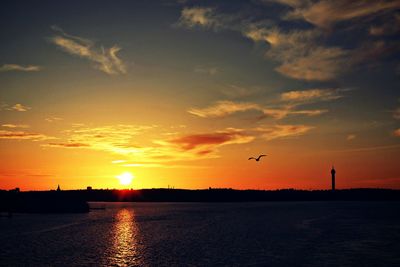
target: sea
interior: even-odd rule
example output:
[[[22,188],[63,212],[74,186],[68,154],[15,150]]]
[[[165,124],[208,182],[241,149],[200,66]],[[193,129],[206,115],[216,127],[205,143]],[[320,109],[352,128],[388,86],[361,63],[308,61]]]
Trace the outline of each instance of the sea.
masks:
[[[400,266],[400,202],[313,202],[262,202],[228,203],[108,203],[94,202],[89,205],[96,209],[84,214],[15,214],[10,218],[3,215],[0,219],[0,266],[320,266]]]

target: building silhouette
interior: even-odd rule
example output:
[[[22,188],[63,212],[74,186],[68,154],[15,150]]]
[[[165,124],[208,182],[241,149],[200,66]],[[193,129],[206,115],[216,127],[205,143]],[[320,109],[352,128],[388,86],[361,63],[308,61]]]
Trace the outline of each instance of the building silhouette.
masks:
[[[56,191],[61,191],[59,184]]]
[[[336,172],[334,168],[334,166],[332,166],[331,172],[332,186],[332,191],[336,190],[335,189],[335,176]]]

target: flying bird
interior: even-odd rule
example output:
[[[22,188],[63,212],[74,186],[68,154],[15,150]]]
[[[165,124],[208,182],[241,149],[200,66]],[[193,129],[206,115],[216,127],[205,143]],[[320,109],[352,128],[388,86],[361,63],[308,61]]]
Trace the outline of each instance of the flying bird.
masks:
[[[255,159],[253,160],[260,161],[261,157],[268,156],[266,155],[260,155],[256,158],[255,157],[251,157],[247,160]]]

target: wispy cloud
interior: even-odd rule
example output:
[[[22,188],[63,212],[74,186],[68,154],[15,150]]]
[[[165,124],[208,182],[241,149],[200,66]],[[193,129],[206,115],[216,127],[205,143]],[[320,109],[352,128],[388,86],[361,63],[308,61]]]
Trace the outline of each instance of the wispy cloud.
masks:
[[[287,32],[282,32],[278,27],[271,27],[260,26],[253,24],[243,31],[244,35],[255,42],[266,42],[270,47],[266,52],[265,56],[281,63],[275,70],[286,76],[297,79],[326,81],[334,78],[344,71],[345,62],[350,52],[339,47],[327,47],[317,44],[317,40],[321,34],[318,30],[294,30]]]
[[[329,111],[326,109],[321,109],[303,110],[299,110],[295,109],[297,105],[286,105],[276,108],[264,108],[260,110],[263,114],[263,115],[258,117],[261,119],[268,117],[278,120],[282,119],[290,115],[298,115],[311,116],[315,116],[323,114]]]
[[[45,140],[54,139],[54,137],[48,136],[43,134],[30,132],[20,131],[14,131],[0,130],[0,139],[7,139],[24,140],[43,141]]]
[[[59,117],[53,117],[55,116],[51,117],[45,118],[45,121],[50,122],[50,123],[59,121],[63,120],[63,119]]]
[[[206,7],[194,6],[192,7],[184,7],[181,11],[181,15],[179,19],[178,23],[174,24],[177,26],[191,29],[196,28],[203,28],[212,30],[217,31],[223,29],[230,29],[239,30],[240,25],[244,20],[240,14],[230,14],[222,13],[218,12],[216,8],[212,7]]]
[[[7,108],[8,110],[12,110],[22,112],[24,112],[32,108],[23,105],[18,103],[16,104],[12,106]]]
[[[276,139],[289,138],[297,137],[303,135],[307,133],[315,127],[303,125],[275,125],[277,126],[268,127],[264,127],[256,128],[255,131],[261,134],[263,138],[269,141],[272,140]]]
[[[298,102],[299,101],[303,102],[320,100],[325,101],[334,100],[342,97],[343,96],[339,94],[340,90],[341,89],[310,89],[306,90],[298,90],[286,92],[281,94],[281,99],[284,101],[294,101]]]
[[[277,119],[282,118],[288,115],[294,114],[297,115],[314,116],[320,115],[325,113],[329,111],[326,109],[322,109],[304,110],[291,110],[289,109],[287,113],[282,117],[278,116]]]
[[[210,117],[223,117],[237,112],[241,112],[249,110],[259,110],[261,109],[258,104],[252,103],[239,103],[231,101],[219,101],[214,104],[214,105],[204,108],[192,108],[188,110],[189,113],[197,116],[205,118]]]
[[[96,47],[94,42],[90,40],[75,36],[65,33],[62,29],[56,26],[51,27],[59,34],[50,38],[51,42],[56,45],[64,51],[72,55],[73,55],[88,59],[94,63],[94,67],[108,74],[122,74],[126,73],[126,67],[122,60],[116,55],[121,49],[119,46],[115,45],[108,49],[107,49],[102,46]]]
[[[29,72],[33,72],[40,71],[42,68],[40,66],[34,65],[28,65],[24,66],[16,64],[3,64],[0,68],[0,72],[15,71]]]
[[[196,26],[200,26],[208,28],[214,28],[218,27],[222,24],[216,14],[215,10],[213,8],[205,7],[186,7],[182,9],[179,25],[187,27],[192,28]]]
[[[396,0],[392,1],[381,0],[373,1],[358,1],[336,0],[306,1],[282,1],[275,1],[289,6],[295,8],[284,16],[287,19],[302,19],[320,28],[329,28],[340,22],[358,19],[363,17],[383,14],[389,10],[395,10],[400,8],[400,2]]]
[[[29,125],[23,124],[2,124],[2,127],[9,128],[29,128]]]
[[[203,118],[208,118],[225,117],[232,114],[239,112],[243,112],[253,110],[262,113],[262,116],[259,116],[259,118],[270,117],[277,119],[282,119],[290,115],[299,115],[314,116],[322,114],[328,111],[324,109],[304,110],[299,110],[295,109],[296,105],[282,105],[278,107],[262,107],[261,105],[254,103],[244,102],[222,101],[218,101],[213,105],[203,108],[193,108],[188,110],[189,113]]]
[[[13,105],[10,105],[6,103],[2,102],[0,102],[0,110],[16,111],[20,112],[24,112],[30,110],[31,108],[22,104],[18,103]]]
[[[78,148],[83,147],[81,148],[90,147],[90,145],[88,144],[72,142],[67,142],[69,143],[49,143],[46,145],[44,146],[55,147],[72,148]]]

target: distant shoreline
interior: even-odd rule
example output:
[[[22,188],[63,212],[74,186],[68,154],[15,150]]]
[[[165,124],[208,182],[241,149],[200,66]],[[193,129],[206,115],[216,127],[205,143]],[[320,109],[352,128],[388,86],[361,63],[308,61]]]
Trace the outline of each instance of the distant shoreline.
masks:
[[[386,189],[358,189],[328,190],[296,190],[292,189],[272,190],[245,190],[223,189],[211,189],[192,190],[184,189],[150,189],[128,190],[106,190],[98,189],[57,191],[53,190],[49,191],[31,191],[21,192],[18,190],[9,190],[11,191],[0,190],[0,212],[6,212],[10,214],[15,212],[36,213],[76,213],[89,212],[89,207],[88,202],[216,202],[248,202],[289,201],[400,201],[400,190]]]
[[[113,189],[67,190],[57,191],[53,190],[49,191],[28,191],[0,190],[0,199],[9,196],[32,199],[39,198],[51,199],[56,197],[60,197],[73,200],[98,201],[125,201],[140,202],[147,201],[152,202],[156,201],[163,202],[168,202],[172,201],[181,202],[196,202],[201,201],[210,202],[233,201],[278,201],[303,200],[307,201],[322,200],[400,200],[400,190],[396,189],[363,188],[355,189],[325,190],[302,190],[290,189],[268,190],[241,190],[226,188],[192,189],[175,189],[159,188],[157,189]]]

